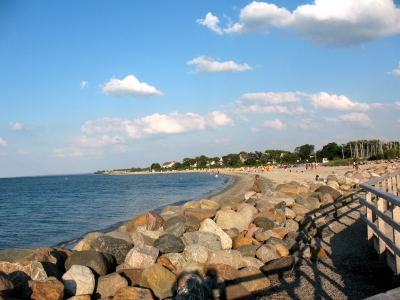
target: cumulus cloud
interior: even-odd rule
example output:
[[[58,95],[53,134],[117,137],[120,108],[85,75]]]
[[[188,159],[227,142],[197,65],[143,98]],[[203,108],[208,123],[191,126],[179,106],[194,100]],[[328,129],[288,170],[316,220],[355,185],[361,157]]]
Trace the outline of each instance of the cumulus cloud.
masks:
[[[98,137],[76,136],[68,138],[68,142],[72,144],[77,145],[83,147],[88,147],[93,148],[106,146],[112,144],[116,144],[123,143],[126,141],[121,137],[117,136],[113,137],[110,137],[106,135],[100,137]]]
[[[122,80],[114,78],[111,78],[110,81],[100,85],[103,93],[112,96],[120,97],[121,96],[145,97],[148,96],[161,96],[164,94],[159,91],[153,86],[151,86],[146,83],[141,83],[136,77],[132,75],[128,75],[125,79]]]
[[[196,20],[197,23],[203,25],[207,27],[213,31],[220,35],[223,33],[222,29],[218,26],[219,20],[217,17],[212,15],[213,14],[209,12],[208,14],[207,12],[205,19],[200,19]]]
[[[353,124],[358,127],[367,128],[374,128],[372,121],[367,114],[363,113],[355,112],[353,113],[351,113],[339,116],[338,118],[344,122],[352,123]]]
[[[286,125],[283,124],[280,120],[276,119],[277,120],[266,120],[263,124],[263,126],[267,128],[271,128],[277,130],[282,130],[286,129]]]
[[[400,68],[396,69],[395,69],[389,72],[386,73],[389,74],[390,74],[397,77],[400,77]]]
[[[27,128],[22,124],[17,122],[18,123],[14,123],[10,122],[10,126],[11,130],[22,130]]]
[[[208,128],[215,128],[221,126],[233,126],[235,125],[232,119],[225,114],[217,111],[215,111],[203,116],[197,114],[191,113],[182,114],[177,112],[173,112],[168,115],[160,114],[156,113],[139,119],[129,120],[122,120],[118,118],[103,118],[92,121],[85,122],[81,129],[83,131],[90,134],[103,134],[109,132],[125,132],[130,138],[142,138],[149,135],[162,134],[176,134],[207,129]]]
[[[90,84],[86,81],[82,81],[80,84],[80,88],[83,89],[89,86],[87,85]]]
[[[296,127],[300,128],[307,131],[314,131],[322,129],[320,124],[317,124],[308,119],[304,119],[300,121],[302,122],[297,123],[293,123],[293,126]]]
[[[309,95],[310,100],[312,104],[316,110],[337,111],[350,111],[348,110],[357,111],[366,111],[370,110],[370,106],[365,103],[361,103],[353,102],[344,95],[337,96],[339,95],[330,95],[325,92],[321,92],[317,94],[313,94]]]
[[[400,110],[400,102],[395,102],[395,108],[396,110]]]
[[[269,92],[267,93],[250,93],[242,95],[241,99],[236,101],[233,105],[235,109],[235,113],[244,120],[248,120],[244,116],[244,114],[251,113],[256,113],[260,114],[265,113],[271,113],[287,115],[300,115],[305,113],[305,109],[299,105],[293,105],[301,101],[302,97],[305,93],[295,92],[283,92],[277,93]]]
[[[400,33],[400,10],[392,0],[319,0],[315,0],[313,4],[300,5],[292,12],[283,7],[279,7],[274,4],[254,1],[243,8],[240,12],[239,21],[233,24],[228,22],[226,29],[218,26],[219,19],[211,13],[207,14],[205,19],[196,20],[198,23],[207,27],[219,34],[228,33],[237,33],[241,34],[252,33],[268,33],[269,28],[276,28],[284,30],[296,36],[306,39],[316,45],[341,46],[357,45]]]
[[[8,144],[1,136],[0,138],[0,145],[4,146],[2,147],[7,147],[8,145]]]
[[[238,64],[232,61],[221,62],[215,61],[208,57],[204,56],[200,56],[196,58],[187,62],[188,65],[195,65],[196,67],[194,73],[212,73],[235,72],[241,72],[253,69],[247,64]]]

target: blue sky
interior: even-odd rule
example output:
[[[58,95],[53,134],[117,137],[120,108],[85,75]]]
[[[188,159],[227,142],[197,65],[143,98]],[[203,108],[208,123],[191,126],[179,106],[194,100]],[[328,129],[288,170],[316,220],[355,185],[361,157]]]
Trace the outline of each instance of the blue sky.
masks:
[[[212,157],[245,151],[276,149],[292,151],[298,146],[311,143],[318,149],[330,142],[342,143],[362,139],[400,140],[400,0],[337,0],[252,2],[246,1],[31,1],[9,0],[0,2],[0,177],[82,173],[121,168],[140,167],[201,155]]]

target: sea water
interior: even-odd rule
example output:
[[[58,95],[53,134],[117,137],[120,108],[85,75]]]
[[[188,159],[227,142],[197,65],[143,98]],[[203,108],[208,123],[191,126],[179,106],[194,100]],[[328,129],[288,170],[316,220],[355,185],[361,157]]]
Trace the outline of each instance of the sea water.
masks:
[[[217,177],[209,173],[181,173],[150,174],[141,174],[121,176],[95,175],[91,174],[81,175],[46,176],[10,178],[0,178],[0,250],[11,248],[27,248],[60,246],[67,247],[82,238],[85,234],[95,231],[110,231],[115,230],[123,223],[147,211],[161,212],[162,208],[170,204],[181,205],[187,201],[209,197],[233,183],[234,178],[221,175]]]

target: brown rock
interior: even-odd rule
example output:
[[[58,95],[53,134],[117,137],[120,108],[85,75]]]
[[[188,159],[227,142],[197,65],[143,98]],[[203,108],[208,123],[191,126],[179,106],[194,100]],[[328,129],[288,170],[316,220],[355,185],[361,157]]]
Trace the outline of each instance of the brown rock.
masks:
[[[277,234],[281,239],[285,238],[286,234],[287,235],[289,231],[287,228],[281,227],[277,227],[279,228],[273,228],[272,231],[273,232]]]
[[[292,274],[294,268],[294,264],[295,260],[292,256],[287,256],[282,258],[276,259],[272,261],[268,264],[260,268],[260,269],[270,280],[275,279],[281,278],[288,275]]]
[[[288,256],[290,254],[288,249],[284,246],[281,244],[277,243],[275,246],[277,254],[281,257]]]
[[[291,208],[296,214],[297,218],[298,216],[303,217],[310,211],[310,210],[305,207],[306,206],[304,206],[296,203],[295,202]]]
[[[242,284],[238,283],[236,284],[231,284],[226,286],[225,293],[225,299],[227,300],[236,299],[245,300],[249,300],[254,299],[254,297]]]
[[[126,279],[128,283],[128,286],[140,286],[141,279],[142,275],[143,269],[133,268],[131,269],[126,269],[118,270],[116,273],[120,274],[120,276]]]
[[[248,291],[252,293],[261,291],[266,289],[271,285],[270,281],[258,268],[254,267],[246,267],[239,270],[240,282]]]
[[[244,237],[239,237],[234,240],[233,241],[233,248],[236,249],[241,246],[247,245],[251,245],[252,243],[252,238]]]
[[[324,259],[328,258],[328,254],[326,252],[323,248],[316,245],[310,245],[311,255],[312,257],[320,259]]]
[[[119,231],[134,232],[137,228],[138,225],[146,225],[146,213],[144,213],[140,215],[129,221],[125,223],[120,226]]]
[[[151,300],[155,299],[153,296],[152,292],[148,289],[136,287],[127,287],[120,289],[113,298],[113,300]]]
[[[236,238],[236,236],[237,238],[239,234],[239,230],[236,228],[232,228],[230,229],[224,230],[225,234],[226,232],[227,234],[232,240]]]
[[[273,222],[277,221],[276,220],[276,216],[273,212],[267,211],[262,211],[264,212],[257,213],[254,217],[255,219],[259,217],[261,217],[269,219]]]
[[[157,230],[161,227],[162,227],[164,223],[164,219],[158,214],[153,212],[146,212],[146,229],[149,230]]]
[[[271,230],[266,230],[268,231],[263,231],[255,234],[255,237],[257,241],[262,242],[266,241],[267,240],[271,237]]]
[[[161,256],[157,258],[156,263],[166,268],[171,271],[172,271],[176,270],[175,266],[172,263],[166,256]]]
[[[0,293],[4,294],[5,295],[11,295],[13,291],[14,287],[10,277],[5,273],[4,272],[0,272]]]
[[[276,191],[287,195],[295,195],[297,196],[301,194],[302,193],[306,193],[308,192],[308,188],[302,185],[300,185],[296,182],[291,182],[293,183],[281,184],[277,185],[276,187]]]
[[[119,273],[112,273],[104,276],[100,276],[97,281],[97,286],[95,292],[95,298],[97,299],[111,297],[115,296],[118,290],[125,287],[128,287],[128,281]]]
[[[253,213],[254,215],[258,213],[259,212],[257,208],[256,209],[253,205],[246,203],[240,203],[235,205],[231,208],[236,211],[240,211],[243,207],[249,207]]]
[[[171,272],[162,266],[158,264],[154,264],[144,269],[142,275],[141,286],[150,288],[155,295],[159,298],[165,298],[173,296],[177,289],[177,279],[175,275]]]
[[[63,283],[53,278],[50,279],[42,281],[30,281],[30,287],[32,291],[31,299],[38,300],[59,300],[63,299],[64,295],[64,287]]]
[[[259,230],[261,228],[258,228],[255,224],[251,223],[250,223],[248,227],[247,231],[245,235],[245,237],[250,238],[252,238],[255,232]]]
[[[193,216],[197,218],[199,222],[201,222],[207,218],[212,218],[215,216],[216,212],[215,210],[211,209],[193,208],[189,208],[185,210],[185,215],[188,216]]]
[[[216,264],[210,264],[205,266],[205,272],[207,276],[214,277],[220,277],[224,279],[226,281],[234,281],[238,279],[239,278],[239,274],[238,270],[228,265],[219,263],[214,263]]]

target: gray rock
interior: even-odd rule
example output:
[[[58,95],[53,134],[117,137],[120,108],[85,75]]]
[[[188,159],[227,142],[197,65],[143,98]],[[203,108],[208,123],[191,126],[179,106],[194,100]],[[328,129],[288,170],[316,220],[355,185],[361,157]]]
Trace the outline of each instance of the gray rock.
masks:
[[[184,253],[186,261],[195,261],[204,264],[207,260],[209,255],[208,248],[202,245],[197,244],[194,244],[187,246],[184,251]]]
[[[316,192],[326,193],[330,195],[331,195],[332,199],[335,201],[343,195],[337,190],[329,186],[325,185],[326,186],[322,186],[317,189]]]
[[[124,240],[105,235],[103,235],[94,240],[91,245],[91,249],[100,252],[109,254],[113,256],[116,260],[117,264],[123,263],[128,252],[133,248],[133,244]]]
[[[65,263],[65,269],[68,271],[73,265],[77,265],[86,266],[92,269],[95,275],[98,276],[105,275],[112,272],[114,270],[115,266],[113,257],[111,255],[95,251],[87,250],[89,251],[78,251],[69,256]]]
[[[177,270],[181,270],[184,264],[186,264],[187,261],[186,260],[182,255],[183,254],[177,253],[168,253],[161,255],[164,256],[168,258]]]
[[[178,222],[183,222],[186,228],[186,232],[193,232],[198,230],[200,226],[200,223],[197,218],[196,218],[192,216],[176,216],[178,217],[173,217],[165,221],[163,228],[164,228],[164,231]]]
[[[222,249],[221,238],[217,235],[213,233],[207,232],[187,232],[183,235],[182,239],[185,244],[185,245],[190,246],[188,245],[198,244],[202,245],[206,247],[211,251],[218,251]]]
[[[186,227],[184,223],[182,222],[177,222],[165,230],[162,234],[162,235],[167,234],[174,235],[172,236],[180,237],[185,233],[186,229]]]
[[[178,253],[183,251],[185,247],[185,245],[180,238],[169,234],[164,234],[154,242],[154,247],[159,249],[160,253]]]
[[[270,230],[274,228],[274,223],[270,220],[266,218],[261,217],[257,217],[253,222],[257,227],[261,228],[265,231]]]
[[[12,263],[24,261],[33,261],[35,257],[35,249],[30,249],[10,248],[12,249],[8,249],[0,251],[0,261],[8,262]]]
[[[267,263],[268,262],[279,258],[279,256],[277,253],[275,246],[268,244],[266,244],[262,246],[258,248],[258,249],[256,252],[256,257],[262,261],[263,263]]]
[[[240,268],[242,264],[242,256],[240,252],[236,250],[219,250],[221,251],[216,251],[212,253],[210,253],[206,265],[213,264],[223,264],[228,265],[236,269]]]
[[[162,266],[158,264],[154,264],[149,266],[143,270],[141,282],[141,286],[144,287],[150,288],[157,297],[162,299],[173,296],[177,289],[177,280],[175,275],[171,272]]]
[[[210,232],[215,234],[219,236],[221,240],[221,243],[222,249],[231,249],[232,247],[232,240],[229,235],[225,232],[212,220],[208,218],[201,222],[201,224],[199,230],[199,232]]]
[[[251,257],[255,257],[255,255],[257,248],[255,245],[245,245],[238,247],[236,250],[240,252],[243,258],[244,256]]]

